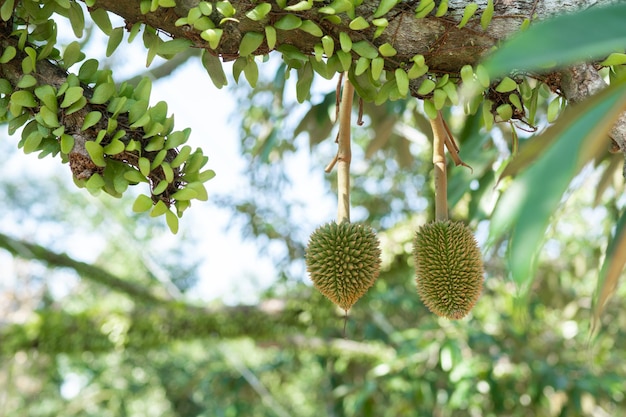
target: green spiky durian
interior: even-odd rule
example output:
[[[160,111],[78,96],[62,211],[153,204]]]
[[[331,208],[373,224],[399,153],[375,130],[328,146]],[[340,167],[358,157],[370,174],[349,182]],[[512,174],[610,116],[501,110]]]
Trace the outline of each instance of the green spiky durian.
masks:
[[[338,306],[347,311],[374,283],[378,277],[381,263],[379,241],[374,231],[367,225],[345,222],[339,224],[332,222],[319,227],[312,233],[306,250],[305,259],[308,273],[315,287],[325,296]]]
[[[476,303],[482,291],[483,281],[483,265],[480,251],[471,230],[462,222],[440,221],[435,221],[421,227],[414,239],[413,253],[416,269],[417,290],[423,302],[431,311],[439,316],[451,319],[460,319],[467,315]]]

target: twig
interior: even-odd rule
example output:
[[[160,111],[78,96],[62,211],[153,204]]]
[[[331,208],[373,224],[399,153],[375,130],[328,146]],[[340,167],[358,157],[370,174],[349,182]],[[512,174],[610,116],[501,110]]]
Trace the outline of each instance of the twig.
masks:
[[[459,155],[460,150],[450,130],[448,125],[445,120],[441,118],[446,133],[445,140],[445,144],[456,166],[460,165],[469,168],[472,173],[473,173],[472,167],[462,161]]]

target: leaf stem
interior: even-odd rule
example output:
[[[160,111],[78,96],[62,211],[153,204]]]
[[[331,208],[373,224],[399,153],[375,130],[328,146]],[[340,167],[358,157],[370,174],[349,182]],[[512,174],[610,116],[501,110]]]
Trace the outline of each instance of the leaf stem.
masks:
[[[447,191],[447,180],[445,154],[444,147],[448,133],[445,127],[445,123],[440,111],[434,120],[430,120],[431,126],[433,133],[433,156],[434,172],[435,194],[435,217],[437,221],[443,221],[448,220]]]
[[[350,222],[350,183],[349,170],[351,159],[351,115],[354,92],[354,88],[347,76],[345,76],[339,109],[339,123],[338,144],[337,163],[338,204],[337,223],[339,224],[345,221]]]

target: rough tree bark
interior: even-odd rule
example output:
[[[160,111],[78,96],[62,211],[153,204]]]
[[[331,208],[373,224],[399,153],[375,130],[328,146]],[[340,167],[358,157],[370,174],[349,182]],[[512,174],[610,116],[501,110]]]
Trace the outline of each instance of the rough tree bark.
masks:
[[[525,19],[542,20],[555,15],[614,3],[614,0],[495,0],[494,17],[487,29],[483,30],[478,19],[473,17],[463,29],[457,28],[468,0],[450,0],[446,16],[439,18],[432,16],[418,20],[413,17],[417,1],[402,2],[393,9],[389,16],[389,25],[383,34],[373,42],[377,47],[388,41],[398,52],[396,56],[386,60],[386,66],[389,70],[403,62],[408,62],[414,55],[422,54],[431,72],[457,74],[464,64],[474,65],[495,46],[516,32]],[[97,0],[94,8],[102,8],[123,17],[128,23],[143,22],[161,30],[175,38],[189,38],[197,48],[207,49],[208,45],[200,36],[199,32],[185,26],[176,27],[174,23],[178,18],[187,16],[188,10],[198,4],[199,0],[181,0],[175,9],[164,9],[143,16],[140,11],[140,0],[122,2],[114,0]],[[280,19],[286,13],[275,6],[264,21],[255,23],[244,16],[256,3],[240,0],[232,0],[236,12],[235,18],[240,22],[227,22],[218,50],[212,51],[226,60],[238,58],[238,47],[244,33],[250,31],[262,31],[264,25]],[[592,65],[584,65],[562,70],[553,87],[561,91],[573,103],[578,102],[606,86]],[[345,15],[341,24],[335,25],[322,21],[315,8],[325,6],[325,2],[315,3],[313,9],[299,14],[302,18],[315,21],[325,33],[338,40],[341,32],[349,33],[354,41],[373,38],[374,28],[358,32],[350,30],[348,26],[350,21]],[[311,54],[318,39],[300,30],[284,31],[278,30],[277,45],[288,44],[296,46],[300,51]],[[618,120],[610,135],[614,142],[614,149],[626,153],[626,114]],[[357,15],[368,17],[373,15],[380,2],[373,0],[366,0],[356,10]],[[487,0],[478,0],[479,14],[487,5]],[[262,54],[270,52],[264,43],[255,53]],[[417,97],[417,83],[411,83],[411,94]]]

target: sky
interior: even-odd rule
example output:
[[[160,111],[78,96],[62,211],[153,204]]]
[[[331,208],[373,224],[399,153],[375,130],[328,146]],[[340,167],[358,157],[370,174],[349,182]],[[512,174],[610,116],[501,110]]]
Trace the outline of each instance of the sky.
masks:
[[[176,125],[181,128],[189,126],[192,130],[189,145],[201,147],[209,158],[207,167],[216,171],[216,177],[205,184],[209,194],[209,202],[193,205],[181,220],[181,227],[202,227],[204,237],[198,248],[199,252],[207,255],[201,269],[201,281],[198,286],[198,291],[205,300],[218,297],[227,302],[233,302],[230,298],[234,289],[239,301],[254,302],[259,287],[266,287],[278,276],[270,258],[259,255],[259,249],[254,243],[242,240],[240,230],[236,227],[226,231],[231,216],[227,211],[218,209],[210,202],[211,195],[228,193],[243,186],[243,174],[246,168],[245,162],[239,153],[238,127],[234,118],[236,105],[228,88],[216,89],[208,76],[196,59],[179,69],[168,78],[153,84],[152,100],[167,100],[170,109],[175,115]],[[286,164],[294,181],[300,186],[291,191],[297,194],[290,197],[310,203],[319,202],[309,209],[312,217],[326,218],[334,216],[334,198],[326,193],[320,176],[309,176],[311,160],[307,146]]]

